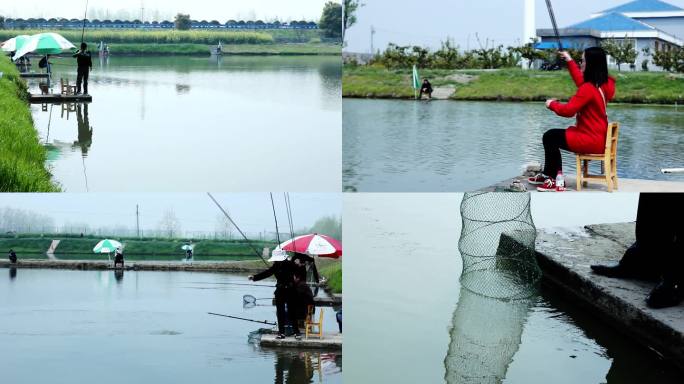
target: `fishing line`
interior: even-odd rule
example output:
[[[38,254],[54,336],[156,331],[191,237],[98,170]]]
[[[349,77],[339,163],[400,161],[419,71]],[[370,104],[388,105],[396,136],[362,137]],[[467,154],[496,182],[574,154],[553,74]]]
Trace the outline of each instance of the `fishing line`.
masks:
[[[261,253],[253,246],[251,242],[244,233],[237,225],[233,220],[218,202],[211,194],[210,191],[206,193],[222,212],[231,223],[238,231],[257,255],[262,261],[265,265],[270,266],[267,262],[263,257]]]
[[[234,316],[215,313],[208,312],[207,314],[217,316],[246,321],[270,325],[274,326],[277,325],[276,323],[267,321],[266,320],[262,321],[245,318]]]
[[[280,245],[281,243],[279,236],[279,231],[277,217],[275,209],[273,195],[271,191],[270,196],[274,216],[276,231],[276,236],[278,244]]]
[[[283,193],[285,202],[290,232],[291,237],[293,244],[294,249],[296,249],[294,241],[295,235],[294,236],[293,223],[291,209],[291,205],[289,197],[289,193]]]
[[[49,144],[49,136],[50,132],[51,120],[52,112],[54,104],[50,104],[49,120],[47,129],[46,144]]]

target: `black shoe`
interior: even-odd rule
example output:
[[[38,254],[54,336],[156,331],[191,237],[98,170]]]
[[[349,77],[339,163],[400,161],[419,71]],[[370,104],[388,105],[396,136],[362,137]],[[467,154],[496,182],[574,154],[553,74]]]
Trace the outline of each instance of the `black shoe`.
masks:
[[[298,333],[299,334],[295,334],[294,336],[296,340],[300,340],[302,339],[302,335]]]
[[[661,281],[651,292],[646,299],[646,303],[650,308],[659,309],[676,306],[684,300],[684,287],[679,283]]]
[[[283,334],[278,334],[276,337],[276,339],[281,340],[286,338],[287,337]]]
[[[629,270],[619,264],[614,265],[591,265],[591,270],[596,274],[612,278],[624,278],[633,277]]]
[[[621,263],[613,265],[592,265],[590,266],[593,273],[611,278],[626,278],[639,279],[653,281],[657,281],[658,275],[646,267],[639,269],[628,267]]]

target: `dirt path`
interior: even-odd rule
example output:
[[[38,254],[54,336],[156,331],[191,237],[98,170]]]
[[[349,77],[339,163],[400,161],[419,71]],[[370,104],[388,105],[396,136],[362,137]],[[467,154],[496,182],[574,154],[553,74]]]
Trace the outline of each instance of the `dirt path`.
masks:
[[[434,87],[432,95],[433,100],[434,99],[441,100],[445,100],[449,98],[455,91],[455,87],[451,86],[444,86],[442,87]]]

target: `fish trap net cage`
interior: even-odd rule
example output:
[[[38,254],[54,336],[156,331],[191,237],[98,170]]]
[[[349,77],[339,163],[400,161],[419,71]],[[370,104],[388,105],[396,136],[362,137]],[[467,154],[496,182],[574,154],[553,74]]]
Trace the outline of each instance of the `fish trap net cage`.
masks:
[[[463,268],[460,280],[462,287],[472,292],[488,297],[500,299],[523,299],[535,294],[537,283],[541,277],[541,271],[536,261],[535,252],[536,229],[531,214],[531,197],[529,193],[506,193],[482,192],[465,194],[461,204],[462,230],[459,242],[459,248],[463,261]]]

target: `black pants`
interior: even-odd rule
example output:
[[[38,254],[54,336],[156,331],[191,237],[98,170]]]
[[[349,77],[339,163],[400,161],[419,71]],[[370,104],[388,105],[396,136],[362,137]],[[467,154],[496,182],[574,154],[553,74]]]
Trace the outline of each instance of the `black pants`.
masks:
[[[684,193],[641,193],[639,200],[636,227],[636,242],[627,251],[619,263],[627,267],[638,270],[655,277],[661,277],[668,281],[684,283],[684,223],[681,218],[684,213]]]
[[[569,150],[565,135],[565,129],[551,129],[544,133],[543,138],[543,143],[545,154],[545,164],[543,172],[547,177],[555,178],[557,174],[562,168],[562,159],[560,149]]]
[[[422,99],[422,95],[425,94],[431,99],[432,89],[422,88],[420,91],[419,99]]]
[[[287,295],[283,293],[276,291],[275,296],[276,315],[277,315],[278,331],[281,335],[286,333],[286,326],[289,322],[286,307],[287,301]]]
[[[83,89],[85,94],[88,94],[88,84],[89,72],[89,68],[87,68],[83,69],[79,68],[77,74],[77,84],[76,82],[77,89],[77,93],[81,93],[81,85],[83,82]]]

